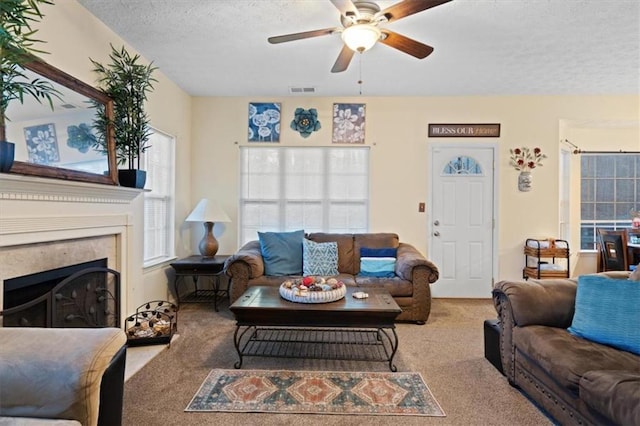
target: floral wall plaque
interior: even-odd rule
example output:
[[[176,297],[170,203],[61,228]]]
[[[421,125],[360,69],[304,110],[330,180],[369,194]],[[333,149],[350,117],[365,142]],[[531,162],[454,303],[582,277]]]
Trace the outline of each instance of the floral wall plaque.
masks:
[[[306,110],[302,108],[297,108],[294,113],[294,118],[290,125],[291,129],[299,132],[302,137],[307,138],[312,132],[317,131],[321,129],[321,124],[318,120],[318,115],[317,110],[313,108]]]
[[[28,151],[28,161],[32,163],[46,165],[59,162],[60,159],[55,127],[54,123],[38,125],[23,128]]]
[[[68,134],[67,144],[70,148],[77,149],[81,153],[87,153],[91,147],[96,144],[96,136],[92,132],[91,126],[86,123],[81,123],[77,125],[71,125],[67,127],[67,136]]]
[[[248,142],[279,142],[280,132],[280,116],[281,107],[279,103],[249,103],[248,130]]]
[[[363,144],[365,140],[365,104],[352,104],[334,103],[333,108],[333,122],[332,143]]]

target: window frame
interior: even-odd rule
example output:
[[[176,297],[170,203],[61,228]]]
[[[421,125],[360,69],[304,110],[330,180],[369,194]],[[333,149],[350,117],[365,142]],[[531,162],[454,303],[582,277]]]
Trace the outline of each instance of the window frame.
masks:
[[[150,159],[149,154],[153,148],[159,141],[152,140],[155,135],[163,136],[170,145],[168,148],[169,160],[169,164],[164,164],[168,169],[167,175],[169,190],[159,194],[152,188],[145,189],[144,193],[143,220],[143,268],[145,269],[154,267],[170,261],[176,259],[175,238],[175,205],[176,193],[175,189],[176,151],[176,139],[173,135],[150,126],[151,133],[150,140],[150,148],[145,152],[141,154],[140,158],[143,169],[147,171],[147,181],[145,186],[148,187],[150,179],[149,178],[150,169],[149,164]],[[159,200],[164,200],[166,217],[163,229],[165,229],[164,242],[165,240],[164,254],[147,258],[146,256],[147,232],[148,232],[147,201],[151,199]]]

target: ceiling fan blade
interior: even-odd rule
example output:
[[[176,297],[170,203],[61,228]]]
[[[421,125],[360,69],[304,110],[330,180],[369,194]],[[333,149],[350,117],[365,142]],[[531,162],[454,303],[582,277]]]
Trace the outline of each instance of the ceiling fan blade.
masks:
[[[385,16],[389,23],[414,14],[451,1],[452,0],[403,0],[377,13],[374,17],[375,19],[381,16]]]
[[[381,38],[380,42],[386,45],[406,53],[419,59],[423,59],[432,53],[434,49],[432,47],[419,42],[402,35],[383,28],[382,33],[387,37]]]
[[[333,5],[339,10],[342,16],[353,16],[357,19],[360,15],[358,10],[353,3],[352,0],[330,0]]]
[[[290,34],[278,36],[269,37],[267,42],[274,44],[292,41],[303,39],[316,37],[320,36],[329,35],[338,30],[337,28],[328,28],[326,29],[316,30],[304,32]]]
[[[336,61],[331,70],[332,73],[337,73],[345,71],[348,67],[353,56],[355,52],[349,48],[345,45],[344,45]]]

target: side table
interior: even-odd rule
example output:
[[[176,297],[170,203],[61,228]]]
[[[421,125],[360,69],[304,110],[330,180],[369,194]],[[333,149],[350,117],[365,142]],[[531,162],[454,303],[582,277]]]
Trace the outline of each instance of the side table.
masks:
[[[213,302],[215,311],[218,312],[217,302],[219,297],[228,295],[228,283],[225,289],[220,288],[220,277],[222,273],[225,261],[230,256],[224,255],[217,255],[213,257],[206,257],[199,255],[193,255],[176,261],[170,264],[175,271],[174,287],[178,303],[196,303]],[[180,284],[190,284],[186,277],[191,277],[192,291],[188,291],[185,295],[180,296]],[[203,289],[199,280],[203,277],[212,278],[213,289]]]

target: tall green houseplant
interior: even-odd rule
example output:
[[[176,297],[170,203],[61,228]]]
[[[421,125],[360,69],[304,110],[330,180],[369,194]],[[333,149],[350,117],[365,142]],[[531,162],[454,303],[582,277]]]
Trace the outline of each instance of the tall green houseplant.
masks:
[[[112,124],[107,122],[103,114],[99,114],[95,125],[98,135],[97,150],[104,150],[106,130],[109,124],[113,126],[116,148],[117,161],[119,165],[127,164],[129,170],[140,169],[140,155],[151,146],[148,144],[150,133],[149,121],[144,105],[147,99],[147,94],[153,90],[153,83],[158,81],[151,75],[157,68],[151,63],[147,65],[141,64],[139,55],[131,56],[123,46],[119,51],[111,44],[110,64],[104,65],[90,58],[94,67],[93,71],[98,74],[98,86],[114,100],[114,116]],[[127,185],[142,187],[138,185]]]
[[[8,119],[6,113],[10,103],[14,100],[18,100],[22,103],[26,95],[31,96],[40,102],[45,101],[53,108],[52,96],[59,96],[58,91],[47,81],[39,79],[28,80],[24,73],[24,64],[36,60],[35,54],[46,53],[34,47],[44,41],[34,38],[37,31],[31,27],[43,17],[39,7],[44,4],[53,5],[53,0],[0,0],[0,131],[0,171],[5,172],[10,170],[14,158],[14,144],[6,141],[6,124]]]

